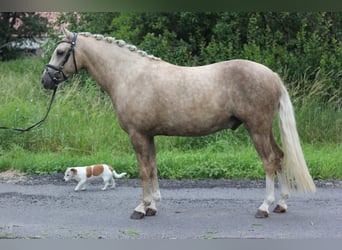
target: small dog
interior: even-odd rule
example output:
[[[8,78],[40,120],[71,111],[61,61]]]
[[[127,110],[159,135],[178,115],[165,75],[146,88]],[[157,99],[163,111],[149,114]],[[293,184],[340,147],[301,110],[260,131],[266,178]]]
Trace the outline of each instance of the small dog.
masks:
[[[115,189],[115,182],[114,177],[117,178],[122,178],[122,177],[127,174],[124,172],[120,174],[117,174],[115,170],[110,166],[105,164],[101,164],[97,165],[77,167],[73,167],[69,168],[65,171],[64,181],[69,181],[70,179],[74,179],[78,181],[78,183],[76,187],[75,186],[75,191],[77,191],[81,188],[83,189],[81,190],[86,190],[86,184],[88,180],[99,177],[102,177],[103,181],[104,181],[105,185],[102,189],[102,190],[106,190],[107,187],[111,184],[113,189],[114,187]]]

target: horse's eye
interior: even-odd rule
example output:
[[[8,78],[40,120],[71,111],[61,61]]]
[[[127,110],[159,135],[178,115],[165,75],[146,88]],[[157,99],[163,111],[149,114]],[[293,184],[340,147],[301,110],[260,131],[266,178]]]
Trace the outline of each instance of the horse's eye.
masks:
[[[62,50],[57,50],[57,54],[58,56],[62,56],[64,53],[64,51]]]

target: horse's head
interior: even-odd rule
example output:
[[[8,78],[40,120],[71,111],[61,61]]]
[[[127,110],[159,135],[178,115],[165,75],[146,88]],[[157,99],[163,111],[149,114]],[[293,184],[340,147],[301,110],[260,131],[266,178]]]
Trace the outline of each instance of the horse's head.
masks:
[[[49,63],[47,64],[42,76],[41,81],[45,89],[56,89],[58,84],[66,80],[70,76],[75,73],[77,73],[77,67],[75,53],[76,43],[77,37],[77,33],[73,33],[62,27],[62,31],[64,35],[63,40],[59,42],[56,48],[53,53]]]

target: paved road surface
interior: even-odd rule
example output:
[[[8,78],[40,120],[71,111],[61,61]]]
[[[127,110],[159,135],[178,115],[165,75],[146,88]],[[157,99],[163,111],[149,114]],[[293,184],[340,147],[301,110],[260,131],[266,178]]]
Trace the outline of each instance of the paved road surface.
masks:
[[[265,191],[263,182],[218,180],[196,181],[161,181],[162,202],[158,205],[159,213],[155,216],[136,221],[128,218],[141,197],[140,180],[118,180],[116,190],[101,191],[101,182],[90,185],[87,191],[74,192],[75,182],[64,184],[59,176],[53,176],[44,181],[32,181],[28,184],[19,183],[15,184],[0,180],[0,238],[16,238],[71,239],[75,238],[106,239],[177,239],[244,238],[281,239],[342,238],[342,194],[341,181],[337,182],[337,186],[329,182],[318,188],[318,192],[313,195],[308,195],[293,193],[288,203],[289,211],[284,214],[277,214],[271,213],[268,219],[257,219],[253,217],[256,209],[261,203]]]

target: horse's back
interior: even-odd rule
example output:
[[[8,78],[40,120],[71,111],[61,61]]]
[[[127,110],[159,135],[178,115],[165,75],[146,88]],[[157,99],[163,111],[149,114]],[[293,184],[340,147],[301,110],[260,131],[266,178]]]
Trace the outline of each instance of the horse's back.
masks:
[[[213,99],[216,104],[221,106],[226,110],[234,114],[243,113],[253,114],[257,109],[272,106],[272,109],[278,106],[281,93],[281,81],[278,75],[269,68],[264,65],[252,61],[240,59],[235,59],[202,66],[187,69],[191,79],[196,78],[196,81],[190,81],[188,88],[191,93],[193,90],[201,92],[206,99]],[[196,72],[198,76],[193,76]]]

